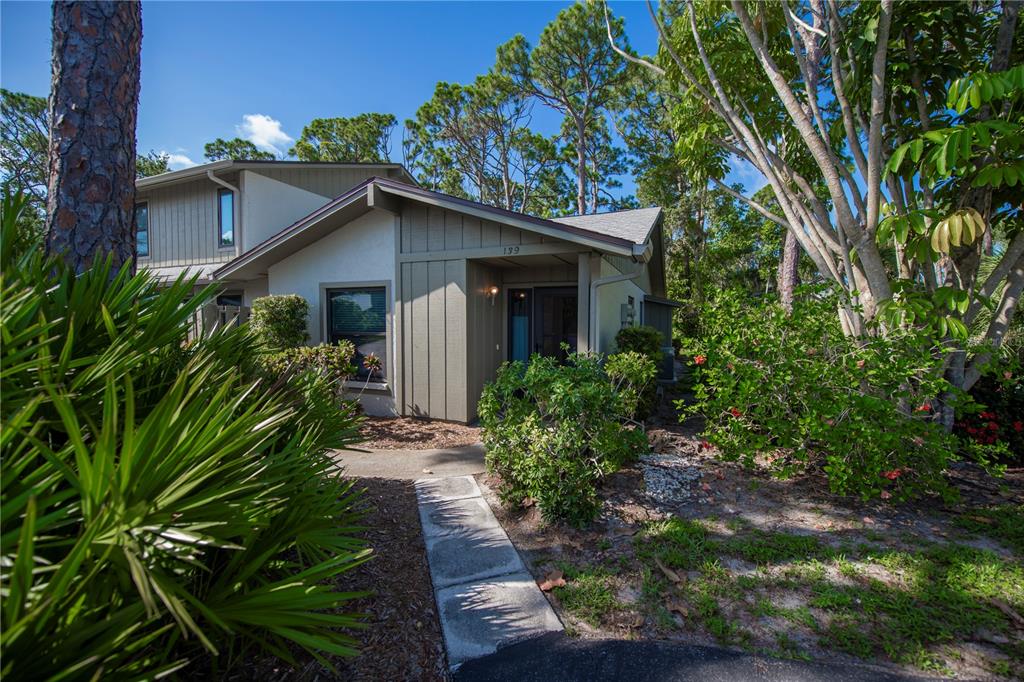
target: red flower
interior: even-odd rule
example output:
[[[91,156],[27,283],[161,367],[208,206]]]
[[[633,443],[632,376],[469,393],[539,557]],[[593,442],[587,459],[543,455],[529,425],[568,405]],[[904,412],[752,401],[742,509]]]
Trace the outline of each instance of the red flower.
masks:
[[[997,423],[993,421],[989,421],[987,425],[987,428],[991,430],[995,431],[999,429],[999,427]]]
[[[735,417],[737,418],[741,417],[743,413],[741,411],[734,407],[733,407],[729,409],[730,414]]]
[[[995,418],[995,415],[990,412],[984,411],[979,414],[980,418],[985,419],[991,419]]]
[[[700,445],[701,449],[709,449],[712,447],[708,440],[701,440]]]
[[[900,469],[894,469],[894,470],[882,472],[882,476],[890,480],[894,480],[899,477],[902,473]]]
[[[694,357],[694,361],[696,365],[701,365],[705,364],[707,357],[701,354],[699,354]]]
[[[930,403],[926,401],[918,407],[917,407],[915,411],[920,412],[927,412],[932,409]]]
[[[1013,430],[1019,433],[1023,431],[1024,431],[1024,422],[1023,422],[1019,420],[1013,423]]]

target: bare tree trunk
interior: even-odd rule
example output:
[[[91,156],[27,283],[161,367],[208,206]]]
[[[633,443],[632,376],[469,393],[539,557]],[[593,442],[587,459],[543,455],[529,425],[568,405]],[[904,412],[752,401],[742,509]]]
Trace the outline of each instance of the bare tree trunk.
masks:
[[[78,274],[91,266],[96,256],[112,255],[114,269],[135,268],[135,227],[134,223],[136,122],[140,82],[141,6],[136,2],[99,1],[57,2],[53,6],[52,88],[50,110],[49,174],[47,250],[59,254]]]
[[[800,247],[795,236],[791,230],[786,230],[777,275],[777,285],[781,304],[787,312],[791,311],[794,298],[794,291],[799,279],[798,271]]]
[[[586,151],[584,142],[585,130],[584,121],[581,116],[577,121],[577,211],[581,215],[586,213],[586,193],[585,189],[586,167]]]

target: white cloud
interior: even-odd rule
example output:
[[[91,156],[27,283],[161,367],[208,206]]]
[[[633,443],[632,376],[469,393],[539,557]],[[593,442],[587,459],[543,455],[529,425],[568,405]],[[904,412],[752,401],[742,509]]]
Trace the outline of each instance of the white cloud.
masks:
[[[197,165],[197,163],[184,154],[177,152],[169,152],[161,150],[160,154],[168,156],[168,163],[171,170],[179,170]]]
[[[245,114],[242,124],[236,126],[236,131],[238,135],[250,141],[260,149],[272,152],[276,155],[283,156],[285,148],[291,144],[294,140],[282,130],[281,122],[264,114]]]

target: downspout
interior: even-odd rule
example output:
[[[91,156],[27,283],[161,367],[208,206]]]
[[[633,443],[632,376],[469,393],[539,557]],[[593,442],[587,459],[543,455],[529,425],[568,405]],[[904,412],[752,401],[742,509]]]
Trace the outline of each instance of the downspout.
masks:
[[[241,256],[241,236],[240,232],[241,212],[241,193],[240,189],[217,177],[211,169],[206,171],[207,177],[213,182],[231,191],[236,198],[233,212],[233,226],[232,224],[235,252],[235,257]]]
[[[640,272],[629,274],[612,275],[592,280],[590,284],[589,300],[590,316],[590,323],[588,333],[588,339],[592,351],[596,352],[600,352],[599,343],[600,343],[598,322],[599,324],[599,307],[597,299],[597,289],[602,286],[613,283],[635,279],[639,276]]]

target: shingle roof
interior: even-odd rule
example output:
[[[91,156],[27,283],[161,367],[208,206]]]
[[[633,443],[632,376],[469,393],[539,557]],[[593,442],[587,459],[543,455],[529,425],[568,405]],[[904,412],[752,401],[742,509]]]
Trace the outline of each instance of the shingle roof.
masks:
[[[603,213],[569,216],[553,218],[552,221],[598,233],[616,237],[628,240],[636,244],[644,244],[661,213],[661,208],[653,207]]]

